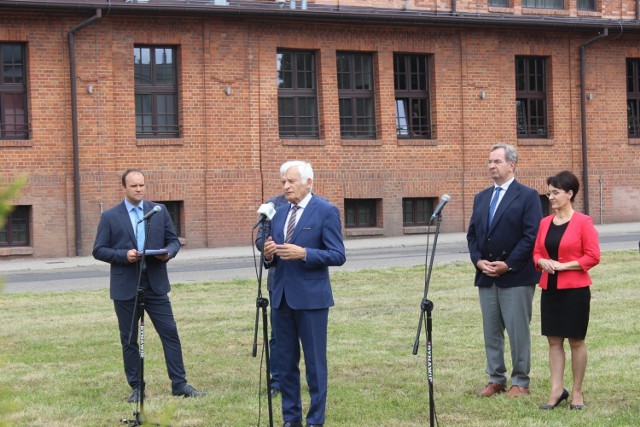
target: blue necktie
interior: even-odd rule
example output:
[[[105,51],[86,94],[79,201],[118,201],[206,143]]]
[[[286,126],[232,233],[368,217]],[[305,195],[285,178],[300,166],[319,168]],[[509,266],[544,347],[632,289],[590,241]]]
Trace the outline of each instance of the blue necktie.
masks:
[[[490,227],[496,210],[499,198],[500,192],[503,189],[500,187],[496,187],[494,191],[494,194],[490,203],[489,212],[489,225]]]
[[[140,212],[142,208],[134,207],[133,209],[135,213],[136,221],[136,228],[137,250],[142,251],[144,247],[145,235],[145,231],[144,222],[138,222],[141,218]]]

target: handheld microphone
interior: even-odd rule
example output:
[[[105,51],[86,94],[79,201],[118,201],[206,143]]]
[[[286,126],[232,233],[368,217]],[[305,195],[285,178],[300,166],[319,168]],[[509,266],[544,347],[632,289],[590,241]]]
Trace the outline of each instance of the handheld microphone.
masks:
[[[154,215],[162,210],[162,208],[160,205],[156,205],[156,206],[141,218],[137,223],[138,224],[145,221],[149,219]]]
[[[430,220],[432,221],[438,217],[445,206],[451,199],[451,198],[448,194],[444,194],[441,198],[440,202],[436,208],[435,209],[433,215],[432,215]]]
[[[257,212],[260,214],[259,219],[253,227],[254,230],[261,222],[266,221],[270,221],[274,216],[276,212],[274,203],[270,202],[260,206]]]

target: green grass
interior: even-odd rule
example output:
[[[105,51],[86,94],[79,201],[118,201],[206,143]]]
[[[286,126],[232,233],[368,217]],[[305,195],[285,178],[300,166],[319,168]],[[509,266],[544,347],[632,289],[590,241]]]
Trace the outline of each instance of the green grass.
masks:
[[[433,364],[436,413],[440,426],[640,426],[640,360],[638,356],[640,323],[638,313],[640,260],[636,251],[605,252],[601,264],[593,269],[591,322],[587,339],[589,362],[584,386],[586,407],[583,411],[569,411],[564,405],[553,411],[539,411],[536,406],[546,402],[549,388],[546,339],[539,334],[539,290],[535,296],[532,326],[532,395],[514,400],[501,396],[488,399],[476,396],[487,381],[479,306],[470,263],[434,266],[428,298],[433,302]],[[125,403],[130,391],[124,378],[115,316],[107,290],[41,294],[4,294],[0,296],[0,411],[5,412],[0,419],[6,426],[121,426],[120,418],[131,418],[135,406]],[[336,306],[329,311],[329,390],[326,426],[429,426],[425,331],[423,327],[418,355],[411,354],[419,319],[424,283],[423,267],[336,273],[332,278]],[[196,388],[209,391],[208,397],[194,399],[172,398],[159,340],[149,321],[146,330],[145,376],[147,381],[146,414],[149,420],[180,426],[257,426],[260,410],[262,427],[268,425],[267,401],[258,384],[265,381],[260,358],[251,356],[254,329],[256,289],[255,281],[237,281],[175,285],[171,296],[182,340],[188,379]],[[282,423],[278,397],[274,401],[274,426]],[[564,382],[571,384],[569,359]],[[308,399],[305,386],[302,399],[306,411]]]

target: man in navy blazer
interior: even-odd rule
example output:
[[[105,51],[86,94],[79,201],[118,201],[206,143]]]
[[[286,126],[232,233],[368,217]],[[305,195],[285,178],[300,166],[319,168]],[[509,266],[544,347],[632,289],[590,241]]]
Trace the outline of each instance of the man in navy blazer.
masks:
[[[93,257],[110,264],[110,296],[113,301],[119,325],[126,378],[132,389],[128,402],[137,403],[144,390],[144,384],[140,384],[139,371],[140,358],[136,322],[140,317],[137,297],[139,277],[145,310],[149,315],[161,340],[169,376],[172,383],[172,393],[177,396],[194,397],[202,394],[187,383],[180,341],[168,293],[170,289],[166,263],[176,255],[181,247],[171,219],[164,206],[144,200],[145,180],[143,173],[137,169],[128,169],[122,176],[121,181],[125,196],[123,202],[104,212],[100,219],[93,250]],[[166,253],[145,257],[143,262],[140,252],[143,248],[144,234],[146,234],[146,249],[166,249]],[[149,230],[139,220],[154,209],[159,210],[146,220],[149,224]]]
[[[510,398],[529,393],[530,350],[531,346],[530,327],[534,290],[540,276],[532,262],[532,253],[542,213],[539,194],[534,190],[515,181],[515,173],[518,157],[514,147],[507,144],[495,144],[489,155],[488,167],[494,185],[478,193],[475,197],[467,235],[470,257],[476,269],[474,285],[478,287],[483,321],[485,349],[487,361],[486,370],[490,381],[481,392],[481,396],[488,397],[506,390],[507,380],[504,356],[504,330],[508,333],[512,359],[511,387],[507,393]]]
[[[346,261],[339,209],[327,201],[312,194],[313,172],[311,164],[301,161],[291,161],[283,164],[280,171],[284,193],[289,203],[278,208],[271,224],[271,233],[264,245],[265,265],[268,269],[277,266],[271,289],[272,315],[277,344],[277,353],[282,401],[282,412],[285,427],[302,427],[302,411],[299,363],[301,343],[304,354],[307,380],[310,396],[310,405],[306,418],[306,426],[320,426],[324,424],[327,392],[327,332],[329,307],[334,305],[329,276],[329,266],[340,266]]]

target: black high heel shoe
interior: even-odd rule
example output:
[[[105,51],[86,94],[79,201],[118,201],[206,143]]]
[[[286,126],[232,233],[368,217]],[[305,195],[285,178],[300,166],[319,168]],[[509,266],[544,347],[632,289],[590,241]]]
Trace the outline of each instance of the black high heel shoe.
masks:
[[[539,409],[544,410],[549,410],[553,409],[559,405],[563,400],[567,400],[569,396],[568,390],[564,389],[560,397],[556,402],[555,404],[547,404],[541,405],[540,404]]]

